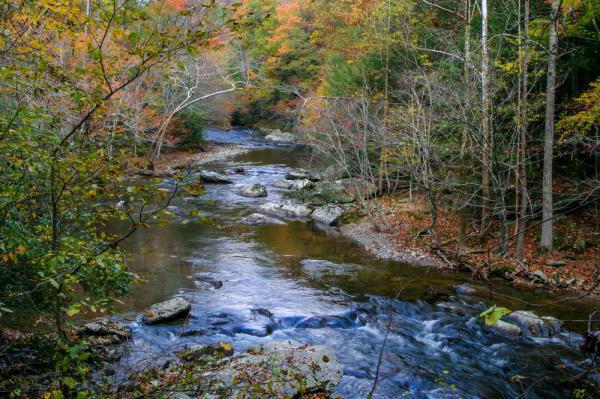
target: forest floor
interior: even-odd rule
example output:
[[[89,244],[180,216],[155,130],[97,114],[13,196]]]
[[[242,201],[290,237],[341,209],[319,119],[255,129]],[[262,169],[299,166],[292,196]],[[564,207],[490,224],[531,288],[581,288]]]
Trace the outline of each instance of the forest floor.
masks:
[[[409,196],[404,192],[370,200],[377,202],[370,205],[379,207],[387,222],[388,226],[380,231],[375,230],[370,220],[365,216],[353,223],[340,227],[342,233],[352,238],[378,257],[421,265],[439,267],[447,269],[470,271],[478,278],[501,277],[516,286],[541,287],[546,289],[572,291],[596,296],[600,295],[600,235],[594,210],[587,209],[555,219],[555,250],[548,253],[541,253],[538,248],[540,228],[534,225],[528,228],[523,262],[513,259],[514,243],[510,242],[505,255],[500,252],[501,242],[498,237],[491,236],[481,239],[479,235],[467,236],[462,249],[458,243],[459,221],[457,214],[440,206],[438,219],[434,231],[426,234],[419,234],[430,225],[429,211],[425,201],[420,195]]]

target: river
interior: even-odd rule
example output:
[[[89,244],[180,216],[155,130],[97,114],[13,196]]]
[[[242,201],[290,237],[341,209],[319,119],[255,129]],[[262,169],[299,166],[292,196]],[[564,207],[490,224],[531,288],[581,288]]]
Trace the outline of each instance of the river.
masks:
[[[277,225],[247,225],[239,221],[265,201],[283,201],[281,190],[270,186],[288,171],[309,159],[311,151],[305,147],[268,144],[248,130],[219,131],[210,129],[205,136],[208,141],[239,143],[247,147],[247,153],[206,166],[231,174],[234,185],[206,184],[206,193],[198,197],[177,199],[171,210],[178,215],[170,225],[140,231],[125,244],[131,269],[147,280],[126,297],[119,316],[133,328],[133,338],[120,364],[124,368],[140,367],[169,359],[175,351],[189,344],[210,344],[222,341],[230,342],[237,351],[272,340],[294,339],[311,345],[325,344],[333,347],[345,373],[336,393],[346,398],[365,398],[372,386],[382,345],[391,316],[392,322],[380,365],[380,377],[375,397],[382,398],[479,398],[518,397],[526,388],[528,398],[564,398],[570,395],[558,382],[578,372],[582,358],[575,345],[580,338],[568,332],[550,339],[538,338],[508,339],[482,327],[478,314],[494,303],[515,310],[524,307],[515,300],[489,296],[486,285],[480,286],[480,296],[464,298],[455,296],[454,286],[467,280],[470,276],[378,260],[344,237],[298,221]],[[142,325],[140,314],[152,304],[168,299],[182,293],[192,304],[191,317],[184,323],[150,326]],[[580,301],[557,304],[538,311],[542,314],[566,318],[582,318],[592,304]],[[524,301],[539,302],[556,297],[539,290],[518,290],[495,282],[495,291]],[[236,195],[237,186],[264,183],[270,191],[267,198],[252,199]],[[203,273],[223,282],[221,289],[191,279],[194,273]],[[203,221],[186,216],[190,209],[200,210]],[[238,167],[244,167],[246,174],[232,173]]]

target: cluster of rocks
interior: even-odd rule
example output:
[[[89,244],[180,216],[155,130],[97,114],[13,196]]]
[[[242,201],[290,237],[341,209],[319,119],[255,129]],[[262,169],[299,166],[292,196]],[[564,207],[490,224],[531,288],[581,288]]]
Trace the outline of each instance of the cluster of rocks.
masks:
[[[196,397],[207,394],[211,397],[236,398],[277,397],[301,397],[305,394],[322,392],[327,395],[335,390],[343,374],[343,367],[337,362],[334,352],[327,346],[310,346],[293,340],[269,342],[263,346],[257,346],[236,355],[230,344],[224,342],[213,346],[194,345],[176,354],[183,363],[204,366],[191,372],[202,374],[186,380],[194,381],[193,386],[185,386],[186,377],[180,379],[174,384],[182,384],[171,388],[178,392],[178,398],[182,399]],[[180,371],[180,365],[173,365],[166,373],[175,374]]]
[[[267,202],[260,206],[258,210],[243,219],[243,223],[254,224],[281,224],[282,220],[291,219],[309,220],[324,226],[337,226],[348,211],[352,209],[352,204],[360,194],[365,198],[375,195],[376,191],[375,187],[355,179],[345,179],[333,181],[324,179],[323,175],[303,169],[297,169],[286,173],[284,180],[274,182],[272,186],[279,189],[292,190],[289,195],[293,199],[298,200],[299,204]],[[250,197],[263,197],[267,195],[267,189],[261,185],[254,185],[240,190],[238,194]]]

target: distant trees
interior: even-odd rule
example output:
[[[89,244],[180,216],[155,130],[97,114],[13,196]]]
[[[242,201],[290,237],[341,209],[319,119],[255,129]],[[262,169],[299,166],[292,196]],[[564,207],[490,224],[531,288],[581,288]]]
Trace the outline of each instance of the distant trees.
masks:
[[[213,6],[186,7],[166,1],[139,2],[128,0],[45,1],[37,2],[16,0],[0,4],[0,149],[2,155],[0,162],[0,302],[5,310],[24,305],[54,319],[58,330],[64,333],[64,320],[81,312],[97,313],[109,307],[135,280],[119,250],[119,243],[159,217],[163,207],[168,205],[174,193],[161,193],[153,184],[134,186],[123,182],[138,144],[136,138],[156,129],[164,120],[160,103],[154,103],[153,70],[165,67],[186,54],[203,49],[221,29]],[[101,227],[114,216],[130,221],[129,227],[120,235],[108,236]],[[168,69],[163,69],[165,79],[169,78]],[[115,206],[119,199],[124,206]]]
[[[552,222],[556,214],[552,192],[556,147],[554,126],[573,133],[575,125],[598,126],[590,100],[595,90],[585,91],[600,74],[591,44],[596,38],[593,25],[600,12],[597,2],[570,1],[514,0],[504,2],[431,0],[375,1],[291,1],[280,7],[268,0],[245,1],[237,14],[241,25],[253,26],[252,35],[242,29],[239,42],[253,69],[254,85],[243,92],[241,110],[271,103],[280,123],[294,112],[299,113],[298,127],[332,158],[344,153],[351,172],[374,183],[381,193],[407,186],[450,197],[461,218],[461,238],[473,233],[485,239],[496,235],[501,253],[507,254],[510,246],[516,259],[523,259],[527,230],[542,224],[539,246],[550,250],[553,241]],[[426,154],[430,161],[428,190],[423,187],[423,174],[415,173],[415,160]],[[419,107],[428,124],[419,125],[421,140],[414,141],[406,134],[417,126],[409,116]],[[585,173],[590,165],[571,171]],[[573,75],[567,68],[586,72]],[[350,113],[351,104],[361,105]],[[576,135],[566,133],[572,142]],[[574,54],[586,56],[576,60]],[[569,86],[560,84],[567,78]],[[559,31],[564,33],[558,43]]]

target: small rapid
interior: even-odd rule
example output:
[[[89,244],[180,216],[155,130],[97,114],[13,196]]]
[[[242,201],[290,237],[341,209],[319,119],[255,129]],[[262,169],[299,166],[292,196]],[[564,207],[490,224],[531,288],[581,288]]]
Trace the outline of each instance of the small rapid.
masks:
[[[528,398],[565,398],[570,393],[558,382],[581,371],[581,356],[577,350],[578,336],[567,332],[557,337],[509,339],[483,327],[478,315],[489,306],[496,303],[516,310],[520,302],[483,296],[465,297],[456,296],[453,286],[463,283],[467,276],[375,259],[344,237],[300,221],[289,221],[284,224],[254,225],[242,223],[242,219],[267,201],[281,202],[290,201],[276,185],[291,168],[299,166],[310,154],[306,147],[269,144],[248,130],[219,131],[210,129],[205,136],[208,141],[241,144],[247,149],[246,153],[206,166],[226,174],[234,183],[229,185],[207,184],[203,195],[178,199],[170,209],[174,216],[171,224],[142,231],[125,244],[131,269],[147,280],[126,299],[119,317],[128,322],[134,335],[120,364],[123,369],[134,369],[168,361],[179,350],[191,344],[212,344],[227,340],[238,352],[269,341],[292,339],[311,345],[324,344],[333,348],[345,371],[336,393],[345,398],[366,398],[379,368],[379,381],[374,398],[476,398],[517,397],[525,392]],[[166,300],[177,294],[183,295],[193,305],[189,318],[183,322],[149,326],[142,324],[140,315],[150,304]],[[583,302],[543,309],[560,318],[579,317],[588,305]],[[502,286],[497,288],[503,294],[534,302],[547,298],[548,294],[537,291],[525,292]],[[247,198],[236,194],[239,187],[260,183],[268,187],[268,198]],[[198,211],[201,217],[189,218],[190,210]],[[166,178],[165,186],[174,184]]]

